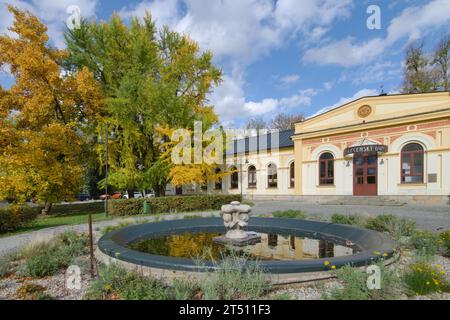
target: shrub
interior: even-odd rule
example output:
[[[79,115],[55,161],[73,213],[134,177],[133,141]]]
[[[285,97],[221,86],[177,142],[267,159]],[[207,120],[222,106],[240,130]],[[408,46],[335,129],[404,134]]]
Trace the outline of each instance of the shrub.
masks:
[[[230,256],[225,259],[217,263],[218,269],[210,273],[206,279],[200,283],[201,290],[204,294],[204,298],[208,300],[218,300],[259,299],[269,288],[269,284],[262,269],[256,261],[251,264],[244,267],[246,259],[238,256]]]
[[[134,272],[130,272],[115,264],[101,267],[100,269],[98,278],[93,282],[88,290],[86,297],[88,299],[114,299],[137,300],[165,300],[170,299],[170,294],[169,292],[162,282],[146,277]]]
[[[361,225],[363,224],[363,220],[360,216],[356,215],[347,215],[337,214],[333,214],[331,218],[331,220],[332,222],[337,224],[352,225]]]
[[[104,209],[104,205],[105,205],[103,201],[97,201],[93,202],[73,203],[61,204],[53,205],[50,212],[50,215],[68,215],[82,213],[86,214],[89,213],[93,213],[93,214],[102,212]]]
[[[285,211],[277,211],[272,213],[273,216],[277,218],[300,219],[304,219],[306,218],[306,214],[302,211],[298,210],[287,210]]]
[[[412,247],[417,250],[420,255],[426,256],[430,257],[435,255],[438,251],[439,235],[435,233],[426,231],[422,231],[416,230],[412,235],[409,241]]]
[[[378,215],[380,216],[372,217],[368,218],[364,226],[369,229],[381,232],[388,232],[392,236],[398,240],[399,237],[407,236],[411,236],[411,235],[415,229],[415,222],[411,220],[403,218],[399,218],[393,215]]]
[[[441,254],[447,257],[450,257],[450,230],[449,230],[442,232],[439,237],[439,245]]]
[[[52,241],[37,244],[27,247],[22,251],[22,255],[26,260],[24,272],[24,276],[41,277],[52,275],[62,268],[67,268],[76,257],[87,254],[88,242],[87,234],[77,234],[73,232],[67,232],[56,236]]]
[[[446,273],[441,266],[435,267],[425,263],[415,263],[409,267],[403,276],[403,280],[409,290],[408,294],[413,295],[424,295],[441,291],[446,292],[450,292],[450,285],[447,278]]]
[[[381,263],[377,264],[381,271],[381,290],[370,290],[367,286],[367,281],[368,275],[364,272],[348,265],[343,267],[336,271],[337,278],[342,284],[342,288],[333,289],[329,294],[324,294],[324,299],[335,300],[390,300],[395,299],[398,297],[401,290],[401,285],[399,280],[394,271],[388,269]]]
[[[22,205],[24,206],[11,205],[5,208],[0,208],[0,232],[12,231],[30,225],[37,217],[40,211],[40,207]]]
[[[151,214],[178,212],[184,212],[208,210],[219,210],[223,204],[228,204],[233,201],[240,201],[240,195],[196,195],[194,196],[173,196],[167,197],[145,198],[118,200],[111,201],[110,211],[111,215],[120,216],[126,216],[143,214],[143,205],[144,201],[148,203],[149,209]]]

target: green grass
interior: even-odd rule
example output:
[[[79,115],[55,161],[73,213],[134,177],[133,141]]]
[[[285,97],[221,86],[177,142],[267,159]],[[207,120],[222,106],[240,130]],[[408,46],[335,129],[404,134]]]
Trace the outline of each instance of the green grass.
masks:
[[[306,217],[306,213],[302,211],[298,210],[286,210],[284,211],[277,211],[272,213],[273,217],[278,218],[297,219],[305,219]]]
[[[72,225],[83,224],[88,222],[88,213],[72,213],[72,214],[41,216],[37,218],[33,224],[27,227],[20,228],[13,231],[6,232],[4,233],[0,233],[0,237],[7,237],[12,235],[34,231],[47,228],[65,225]],[[93,222],[97,222],[111,219],[110,217],[106,218],[104,213],[96,213],[92,214],[92,218]]]

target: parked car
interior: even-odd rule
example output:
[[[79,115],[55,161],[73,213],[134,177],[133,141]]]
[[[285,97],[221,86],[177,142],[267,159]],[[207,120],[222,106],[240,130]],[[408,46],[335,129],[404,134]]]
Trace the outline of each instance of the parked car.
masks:
[[[88,194],[90,193],[79,193],[77,194],[76,194],[75,198],[79,201],[86,201],[91,199],[90,195]]]
[[[141,192],[134,192],[134,198],[141,198],[143,197]],[[123,199],[129,199],[129,197],[128,193],[123,195]]]
[[[119,192],[115,192],[111,195],[106,196],[106,194],[103,194],[99,196],[100,201],[101,200],[105,200],[107,196],[108,199],[118,199],[122,198],[122,194]]]

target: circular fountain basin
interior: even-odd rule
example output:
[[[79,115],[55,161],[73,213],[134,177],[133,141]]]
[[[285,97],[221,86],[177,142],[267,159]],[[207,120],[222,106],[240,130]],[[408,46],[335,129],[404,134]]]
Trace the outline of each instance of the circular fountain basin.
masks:
[[[273,282],[293,282],[297,279],[319,279],[330,276],[328,271],[332,265],[338,268],[348,264],[358,267],[365,266],[382,257],[387,262],[393,257],[395,242],[387,235],[382,233],[353,226],[322,222],[292,219],[262,218],[253,218],[249,223],[248,230],[263,234],[261,243],[242,249],[250,257],[254,255],[262,269],[268,274],[276,278]],[[106,262],[115,261],[129,268],[145,271],[144,273],[156,275],[167,278],[190,275],[198,276],[205,272],[219,269],[218,264],[207,259],[200,264],[195,258],[196,252],[190,256],[183,244],[187,239],[195,242],[198,234],[202,240],[201,246],[212,246],[208,239],[224,233],[223,220],[219,218],[206,218],[200,219],[167,221],[130,226],[104,235],[98,242],[99,258]],[[167,249],[166,242],[173,241],[174,236],[179,244],[174,250]],[[283,242],[286,248],[277,247],[277,242]],[[318,252],[303,247],[315,246]],[[305,273],[310,275],[305,278]]]

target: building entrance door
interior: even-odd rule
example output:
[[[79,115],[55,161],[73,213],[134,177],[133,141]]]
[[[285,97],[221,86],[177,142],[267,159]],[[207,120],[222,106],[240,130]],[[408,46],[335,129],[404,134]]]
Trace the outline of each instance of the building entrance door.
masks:
[[[353,182],[354,184],[353,188],[355,196],[377,196],[378,170],[378,157],[377,153],[355,153],[353,160],[353,176],[354,178]]]

